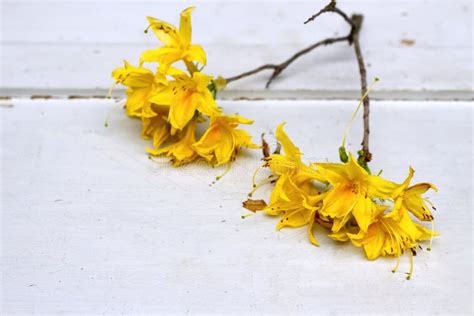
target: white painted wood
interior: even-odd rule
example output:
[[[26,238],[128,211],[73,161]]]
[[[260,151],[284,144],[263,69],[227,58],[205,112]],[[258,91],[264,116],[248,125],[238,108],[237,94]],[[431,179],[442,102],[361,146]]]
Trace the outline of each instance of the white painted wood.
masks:
[[[135,63],[141,51],[158,45],[152,34],[142,34],[146,24],[144,17],[150,14],[177,24],[179,11],[191,3],[172,1],[31,1],[3,0],[2,5],[2,35],[1,46],[3,51],[0,90],[0,95],[27,96],[36,94],[71,95],[104,95],[111,83],[110,72],[125,59]],[[468,0],[446,1],[439,0],[421,1],[389,0],[381,4],[373,1],[348,1],[340,1],[340,6],[348,12],[362,12],[365,18],[361,39],[369,73],[369,80],[377,76],[381,78],[376,97],[394,99],[472,99],[472,2]],[[349,29],[338,16],[327,15],[308,25],[302,25],[305,19],[324,5],[325,1],[198,1],[193,2],[197,7],[194,16],[194,40],[204,46],[208,53],[208,72],[216,75],[231,76],[268,62],[280,62],[298,50],[326,37],[345,34]],[[353,98],[359,94],[359,81],[353,49],[341,44],[319,49],[298,61],[275,82],[270,91],[263,89],[268,73],[232,84],[222,96],[226,98],[253,97],[278,98]],[[416,41],[413,46],[401,45],[402,38]]]
[[[67,313],[72,314],[286,314],[409,314],[472,315],[472,102],[373,102],[371,147],[375,158],[373,169],[383,168],[386,176],[397,181],[404,179],[410,164],[416,169],[415,181],[431,181],[439,187],[439,193],[429,195],[437,206],[437,229],[443,234],[434,241],[433,252],[420,251],[415,260],[415,273],[412,281],[406,281],[403,273],[408,270],[408,258],[404,257],[398,274],[391,274],[395,260],[366,261],[360,250],[349,245],[343,246],[325,238],[321,229],[317,233],[322,246],[318,249],[308,242],[305,229],[285,229],[278,233],[274,231],[277,219],[258,214],[243,220],[239,217],[247,213],[240,205],[249,190],[252,171],[260,164],[258,151],[241,155],[228,175],[213,186],[208,186],[222,170],[209,168],[201,164],[176,169],[149,161],[144,151],[146,143],[139,138],[139,122],[126,118],[119,109],[112,115],[109,128],[103,128],[104,119],[113,106],[112,100],[63,101],[1,100],[1,222],[2,315]],[[318,159],[337,159],[337,147],[355,102],[333,101],[297,101],[231,102],[220,102],[226,110],[256,119],[256,123],[248,129],[254,137],[274,129],[281,120],[287,120],[287,131],[304,152],[306,161]],[[360,138],[360,125],[356,125],[350,139],[356,149]],[[270,190],[262,190],[260,195],[267,198]]]

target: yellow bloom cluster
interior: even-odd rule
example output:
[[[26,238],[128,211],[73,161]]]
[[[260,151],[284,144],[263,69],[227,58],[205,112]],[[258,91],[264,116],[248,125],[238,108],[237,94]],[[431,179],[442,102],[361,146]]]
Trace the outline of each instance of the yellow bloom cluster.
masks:
[[[410,278],[412,271],[412,258],[416,253],[416,249],[422,240],[431,240],[436,233],[413,220],[412,215],[419,220],[433,222],[433,216],[427,206],[432,204],[421,196],[429,189],[438,190],[432,184],[422,183],[409,186],[414,173],[412,167],[404,183],[398,184],[368,173],[350,153],[346,163],[316,163],[304,164],[301,159],[301,153],[285,133],[282,124],[276,129],[276,137],[283,149],[283,154],[275,153],[265,158],[263,167],[268,167],[273,175],[256,185],[254,176],[254,189],[250,195],[262,184],[268,182],[275,183],[268,205],[262,204],[263,211],[268,214],[281,217],[276,229],[307,226],[310,241],[315,245],[320,246],[313,233],[314,226],[318,224],[330,230],[329,237],[340,242],[351,241],[353,245],[363,248],[368,259],[373,260],[380,256],[394,256],[398,258],[394,273],[398,267],[400,257],[406,250],[410,255],[411,268],[407,278]]]
[[[164,45],[156,49],[148,50],[142,53],[139,66],[133,66],[125,61],[124,66],[114,70],[112,76],[116,82],[127,87],[127,97],[125,108],[128,116],[141,119],[142,123],[142,138],[153,140],[153,147],[146,150],[152,155],[165,155],[171,158],[174,166],[191,162],[201,157],[213,165],[220,165],[232,162],[241,147],[257,148],[246,131],[236,128],[240,124],[252,124],[252,121],[236,115],[225,115],[214,99],[216,90],[225,86],[225,80],[221,78],[216,79],[203,73],[202,69],[206,63],[206,54],[202,47],[191,43],[192,32],[191,13],[194,8],[190,7],[181,12],[179,28],[158,19],[148,17],[149,28]],[[208,127],[199,140],[196,140],[198,124],[208,122]],[[159,63],[155,72],[143,67],[143,63]],[[182,61],[188,71],[183,71],[173,66],[177,61]]]

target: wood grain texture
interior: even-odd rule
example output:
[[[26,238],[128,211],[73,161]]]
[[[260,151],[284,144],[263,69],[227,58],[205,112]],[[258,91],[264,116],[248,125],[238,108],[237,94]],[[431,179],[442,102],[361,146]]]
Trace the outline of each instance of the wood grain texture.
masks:
[[[147,143],[139,139],[139,122],[126,118],[120,109],[113,114],[108,128],[103,127],[104,118],[114,105],[112,101],[46,101],[0,100],[1,136],[1,241],[2,297],[0,311],[2,315],[71,313],[76,314],[287,314],[413,314],[472,315],[472,104],[465,102],[373,102],[372,131],[373,170],[383,169],[385,177],[402,182],[411,164],[416,170],[414,181],[428,181],[436,184],[441,191],[429,195],[436,206],[437,229],[443,234],[435,240],[432,252],[420,251],[415,259],[415,273],[412,281],[406,281],[404,272],[408,271],[408,257],[404,257],[398,273],[391,274],[395,260],[366,261],[361,250],[349,245],[340,245],[324,237],[321,228],[316,234],[321,243],[320,249],[311,245],[304,229],[286,229],[275,233],[277,219],[258,214],[243,220],[239,216],[249,213],[240,206],[250,188],[251,174],[259,163],[260,151],[246,152],[239,156],[230,173],[213,186],[208,186],[223,170],[209,168],[202,164],[186,166],[178,169],[149,161],[144,151]],[[345,124],[356,103],[340,101],[289,101],[235,102],[220,102],[229,113],[236,112],[257,120],[248,130],[257,139],[262,132],[271,132],[283,118],[288,122],[286,130],[305,154],[305,161],[337,159],[337,149]],[[361,125],[356,125],[349,140],[353,149],[358,149]],[[255,198],[268,198],[269,189],[263,189]]]
[[[144,17],[149,14],[177,24],[179,11],[191,3],[174,1],[123,1],[119,2],[71,1],[19,1],[3,0],[2,5],[2,62],[0,95],[29,96],[34,94],[69,95],[104,95],[111,83],[110,72],[125,59],[136,63],[141,51],[159,45],[152,34],[142,34],[146,24]],[[369,80],[377,76],[382,79],[374,97],[388,99],[472,99],[472,4],[471,0],[445,1],[439,0],[419,1],[389,0],[380,5],[372,1],[340,1],[340,6],[348,12],[361,12],[365,17],[361,42],[368,68]],[[281,62],[296,51],[324,38],[347,33],[347,26],[336,16],[329,14],[310,24],[302,25],[305,19],[324,5],[325,1],[198,1],[193,2],[197,7],[194,16],[194,40],[204,46],[209,54],[207,72],[216,75],[231,76],[269,62]],[[269,98],[356,98],[359,94],[356,60],[352,50],[341,44],[319,49],[295,63],[267,90],[263,89],[267,73],[231,84],[222,98],[258,97]]]

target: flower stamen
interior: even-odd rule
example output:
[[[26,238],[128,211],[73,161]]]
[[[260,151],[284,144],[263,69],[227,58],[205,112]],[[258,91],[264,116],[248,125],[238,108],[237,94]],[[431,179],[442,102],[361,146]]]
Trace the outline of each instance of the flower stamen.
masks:
[[[435,232],[434,231],[434,219],[432,219],[431,222],[431,232],[430,243],[428,247],[427,246],[427,251],[431,251],[432,245],[433,240]]]

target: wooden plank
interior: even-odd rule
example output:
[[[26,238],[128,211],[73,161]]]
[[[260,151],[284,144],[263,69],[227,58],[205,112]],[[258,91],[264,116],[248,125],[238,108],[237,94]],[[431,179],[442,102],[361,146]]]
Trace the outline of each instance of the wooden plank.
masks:
[[[323,237],[323,229],[316,232],[321,248],[312,247],[307,238],[305,229],[287,229],[275,233],[276,219],[258,214],[243,220],[239,217],[247,212],[240,206],[249,190],[252,172],[260,164],[259,151],[247,152],[239,157],[229,174],[215,185],[209,185],[222,170],[198,164],[176,169],[149,161],[144,151],[147,143],[139,139],[139,122],[126,118],[119,109],[112,115],[108,129],[103,127],[104,119],[115,104],[106,100],[54,101],[0,100],[1,130],[1,210],[2,314],[53,314],[57,313],[92,314],[146,313],[237,314],[472,314],[472,306],[472,104],[467,102],[373,102],[371,144],[374,155],[373,170],[383,169],[385,176],[397,181],[403,180],[410,164],[416,169],[415,181],[431,181],[441,190],[430,198],[437,206],[437,229],[443,234],[435,240],[432,252],[420,251],[416,257],[414,279],[406,282],[404,272],[408,270],[408,257],[403,257],[399,273],[391,274],[394,260],[367,261],[360,250],[348,245],[342,246]],[[271,132],[281,120],[287,120],[287,131],[302,150],[306,161],[337,159],[336,149],[355,103],[340,101],[269,101],[235,102],[220,102],[229,113],[236,112],[256,120],[249,130],[256,139],[263,132]],[[353,149],[357,149],[361,125],[357,124],[349,140]],[[262,189],[260,197],[268,198],[269,189]]]
[[[2,12],[3,34],[2,81],[0,87],[0,95],[27,96],[34,94],[49,94],[58,95],[98,93],[103,95],[111,84],[110,73],[124,58],[136,63],[141,50],[157,46],[157,42],[152,34],[143,34],[146,15],[154,15],[176,23],[179,11],[186,5],[170,1],[110,2],[74,1],[4,1]],[[421,1],[390,0],[384,2],[383,10],[369,1],[353,1],[341,2],[341,6],[349,12],[362,12],[365,16],[362,38],[362,45],[369,71],[369,78],[381,77],[376,97],[396,99],[472,99],[472,3],[468,0],[449,2],[439,0]],[[322,16],[318,22],[304,26],[302,22],[325,3],[321,1],[276,2],[262,1],[255,2],[229,1],[225,2],[197,1],[194,19],[194,39],[208,50],[208,72],[215,75],[231,76],[268,62],[280,62],[298,50],[326,37],[345,34],[348,28],[337,16]],[[274,83],[270,91],[264,89],[264,83],[269,73],[232,84],[224,94],[224,98],[256,97],[271,98],[353,98],[358,95],[359,81],[353,51],[344,44],[319,49],[298,61]],[[412,46],[401,44],[404,39],[415,40]]]

